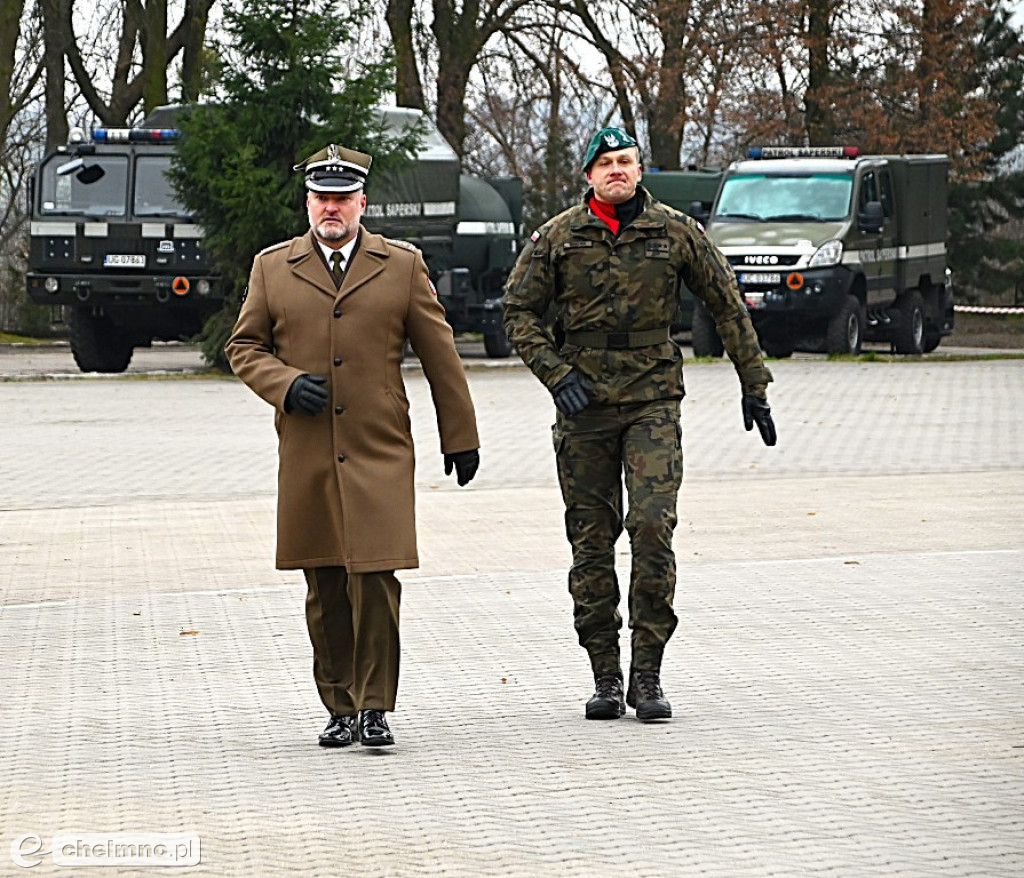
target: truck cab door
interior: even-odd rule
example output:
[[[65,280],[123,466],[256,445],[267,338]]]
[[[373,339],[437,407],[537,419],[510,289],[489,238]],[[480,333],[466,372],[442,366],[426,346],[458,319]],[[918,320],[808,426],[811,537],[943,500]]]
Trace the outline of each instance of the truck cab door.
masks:
[[[884,238],[884,225],[881,231],[866,229],[858,221],[854,248],[859,252],[861,269],[866,281],[866,303],[868,307],[888,301],[887,297],[880,292],[880,269],[879,258]],[[859,182],[856,204],[856,214],[858,218],[864,215],[866,206],[871,202],[880,202],[879,183],[878,176],[874,170],[869,170],[864,173]]]
[[[891,174],[888,168],[882,168],[876,174],[878,185],[878,196],[883,208],[884,224],[882,230],[877,262],[878,270],[878,289],[882,301],[894,301],[897,296],[900,286],[898,275],[899,262],[896,208]]]

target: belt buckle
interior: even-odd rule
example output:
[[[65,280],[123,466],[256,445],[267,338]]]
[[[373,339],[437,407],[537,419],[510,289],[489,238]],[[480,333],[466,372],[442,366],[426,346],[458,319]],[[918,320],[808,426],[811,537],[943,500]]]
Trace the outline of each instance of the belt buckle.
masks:
[[[609,349],[625,349],[629,348],[629,332],[614,332],[607,335],[607,345]]]

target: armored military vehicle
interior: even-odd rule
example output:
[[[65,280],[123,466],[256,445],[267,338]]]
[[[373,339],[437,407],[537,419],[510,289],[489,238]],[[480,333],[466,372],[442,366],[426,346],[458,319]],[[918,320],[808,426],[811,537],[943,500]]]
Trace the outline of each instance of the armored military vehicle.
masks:
[[[522,212],[522,180],[514,177],[481,178],[462,173],[460,158],[434,127],[425,123],[419,110],[390,108],[383,111],[384,129],[395,133],[418,126],[423,133],[421,146],[410,167],[391,174],[371,178],[367,188],[367,207],[363,222],[369,230],[411,243],[422,251],[439,297],[454,332],[481,332],[488,356],[505,358],[513,351],[503,329],[500,299],[503,285],[517,258]]]
[[[135,347],[150,345],[153,340],[173,340],[194,335],[223,302],[219,279],[212,275],[202,245],[202,231],[176,197],[167,175],[179,132],[169,128],[97,129],[87,138],[79,128],[72,132],[70,142],[42,159],[30,183],[29,297],[38,304],[67,306],[72,354],[81,371],[117,373],[127,369]]]
[[[946,267],[946,230],[948,158],[943,155],[862,155],[853,147],[764,148],[727,168],[710,217],[709,234],[734,267],[762,346],[769,355],[787,358],[797,347],[856,356],[864,340],[887,341],[896,353],[913,355],[934,350],[954,326],[953,300]]]
[[[134,347],[196,335],[224,300],[219,279],[212,276],[202,246],[202,232],[179,202],[167,177],[179,132],[170,126],[127,129],[96,129],[88,140],[82,131],[42,161],[33,177],[28,292],[35,303],[67,307],[73,355],[81,371],[120,372],[128,368]],[[438,132],[414,110],[383,109],[383,127],[393,133],[421,123],[426,132],[421,149],[407,169],[371,180],[364,223],[369,229],[420,247],[454,332],[481,332],[488,355],[506,358],[512,351],[502,326],[500,300],[503,284],[517,256],[522,208],[522,182],[517,178],[484,179],[462,173],[459,158]],[[176,106],[156,109],[143,125],[172,125]]]

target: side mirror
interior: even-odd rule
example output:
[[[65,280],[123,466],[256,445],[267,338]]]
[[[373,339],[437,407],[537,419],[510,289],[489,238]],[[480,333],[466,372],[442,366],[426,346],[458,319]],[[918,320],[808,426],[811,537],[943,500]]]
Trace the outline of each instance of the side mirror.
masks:
[[[74,173],[79,181],[86,185],[96,182],[105,175],[105,171],[99,164],[86,165],[83,158],[77,157],[55,169],[58,176],[65,176]]]
[[[710,212],[701,201],[692,201],[689,206],[687,213],[694,219],[706,226],[709,218]]]
[[[76,176],[80,182],[87,185],[94,183],[105,176],[105,170],[98,164],[84,166]]]
[[[858,215],[858,223],[860,230],[868,234],[876,234],[882,231],[884,224],[884,216],[882,204],[878,201],[871,201],[864,205],[863,209]]]

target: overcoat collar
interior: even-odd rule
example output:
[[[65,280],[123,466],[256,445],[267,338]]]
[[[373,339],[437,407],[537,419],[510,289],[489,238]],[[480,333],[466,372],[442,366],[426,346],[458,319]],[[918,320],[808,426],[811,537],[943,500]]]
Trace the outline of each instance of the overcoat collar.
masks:
[[[334,282],[324,261],[318,252],[319,247],[311,233],[293,239],[290,244],[287,259],[295,276],[305,281],[332,298],[341,298],[350,294],[384,270],[388,256],[388,248],[384,238],[368,232],[360,225],[358,241],[339,290],[335,288]]]

